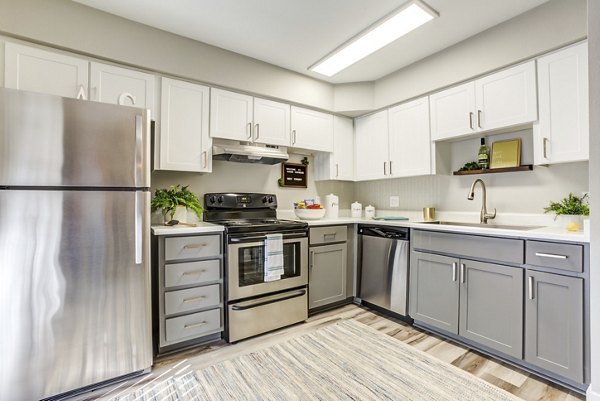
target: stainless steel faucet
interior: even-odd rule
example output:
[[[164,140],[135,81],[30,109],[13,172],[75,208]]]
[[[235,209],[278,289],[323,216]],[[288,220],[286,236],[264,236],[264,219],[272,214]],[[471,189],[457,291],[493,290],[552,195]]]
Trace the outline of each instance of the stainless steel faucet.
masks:
[[[484,183],[481,179],[477,179],[472,183],[469,194],[467,200],[474,200],[474,192],[476,184],[480,182],[482,189],[482,207],[480,213],[480,224],[487,224],[487,219],[494,219],[496,216],[496,209],[494,208],[493,214],[487,212],[486,203],[486,187]]]

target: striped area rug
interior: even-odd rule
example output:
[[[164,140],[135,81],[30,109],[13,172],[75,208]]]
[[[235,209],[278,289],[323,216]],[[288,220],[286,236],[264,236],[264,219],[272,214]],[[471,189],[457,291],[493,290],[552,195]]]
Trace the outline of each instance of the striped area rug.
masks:
[[[355,321],[342,321],[258,351],[231,359],[178,377],[171,378],[149,388],[143,388],[124,396],[113,398],[114,401],[123,401],[278,400],[368,400],[462,401],[514,401],[518,398],[452,365],[434,358],[383,333]]]

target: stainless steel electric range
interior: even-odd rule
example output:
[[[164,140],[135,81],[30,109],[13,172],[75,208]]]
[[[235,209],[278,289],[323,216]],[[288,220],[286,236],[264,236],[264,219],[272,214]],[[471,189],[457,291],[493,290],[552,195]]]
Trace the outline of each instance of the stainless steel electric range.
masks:
[[[281,220],[276,217],[277,199],[274,194],[244,193],[209,193],[204,196],[205,211],[204,216],[205,221],[225,226],[226,303],[227,307],[226,332],[226,340],[233,342],[282,327],[306,320],[308,315],[307,295],[308,273],[308,230],[307,223],[289,220]],[[273,241],[274,234],[281,234],[281,242],[280,246],[283,262],[282,274],[272,281],[265,273],[267,241]]]

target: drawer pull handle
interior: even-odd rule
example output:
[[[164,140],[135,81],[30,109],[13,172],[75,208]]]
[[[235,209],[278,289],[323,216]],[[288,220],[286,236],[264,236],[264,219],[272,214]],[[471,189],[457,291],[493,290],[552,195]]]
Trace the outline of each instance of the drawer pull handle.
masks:
[[[184,248],[187,249],[195,249],[203,247],[207,245],[206,243],[200,243],[198,244],[188,244],[184,245]]]
[[[206,270],[204,269],[200,270],[190,271],[183,272],[181,275],[183,276],[190,275],[198,275],[206,272]]]
[[[556,259],[562,259],[564,260],[568,258],[568,256],[566,255],[553,254],[545,253],[540,253],[536,252],[535,255],[536,256],[540,257],[544,257]]]
[[[189,324],[185,324],[184,327],[184,329],[193,328],[201,326],[207,324],[206,320],[201,322]]]
[[[198,296],[196,297],[190,298],[186,298],[182,301],[183,303],[199,301],[204,299],[207,297],[205,296]]]
[[[337,233],[327,233],[323,234],[325,240],[328,237],[333,237],[335,240],[336,234]]]

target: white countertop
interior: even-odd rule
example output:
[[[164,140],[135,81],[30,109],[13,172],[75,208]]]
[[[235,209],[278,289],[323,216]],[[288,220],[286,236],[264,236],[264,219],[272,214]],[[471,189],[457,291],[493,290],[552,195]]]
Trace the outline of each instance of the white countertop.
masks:
[[[429,230],[481,235],[498,236],[529,239],[551,240],[569,242],[589,243],[589,237],[585,235],[583,231],[571,232],[560,226],[545,226],[541,228],[522,230],[499,228],[475,227],[428,224],[422,223],[422,217],[419,212],[381,212],[380,216],[405,216],[410,220],[376,220],[363,218],[341,217],[334,219],[305,220],[310,227],[317,226],[359,224],[374,224],[388,226],[405,227]],[[198,222],[196,227],[185,226],[181,225],[175,226],[153,225],[152,232],[157,235],[199,234],[224,231],[224,226],[203,222]],[[507,219],[500,221],[495,221],[490,224],[542,226],[552,220],[537,220],[530,216],[518,216],[519,224]],[[444,221],[476,222],[479,217],[449,214],[445,215],[441,214],[438,218]],[[278,214],[279,218],[299,220],[294,214],[284,211]]]
[[[559,241],[587,243],[590,239],[586,239],[583,232],[570,232],[563,228],[555,227],[546,227],[524,230],[497,228],[458,226],[430,224],[426,224],[408,220],[398,220],[390,221],[359,218],[341,217],[337,219],[326,219],[306,221],[310,226],[323,226],[341,224],[372,224],[389,226],[404,227],[423,229],[434,231],[442,231],[469,234],[510,237],[530,239],[553,240]]]
[[[376,216],[405,216],[409,220],[376,220],[363,218],[354,218],[343,215],[335,219],[305,220],[311,226],[321,226],[341,224],[372,224],[423,229],[435,231],[441,231],[481,235],[498,236],[529,239],[552,240],[570,242],[589,243],[589,236],[585,235],[583,231],[575,232],[570,232],[555,222],[552,216],[545,215],[513,214],[507,213],[500,215],[489,224],[528,226],[542,226],[541,228],[522,230],[499,228],[456,226],[447,225],[423,224],[422,212],[410,211],[385,210],[376,212]],[[439,212],[437,218],[443,221],[467,222],[476,223],[479,219],[479,213]],[[298,220],[292,211],[278,212],[278,217]]]
[[[215,232],[224,232],[224,226],[203,222],[197,222],[195,227],[182,225],[169,226],[161,225],[154,225],[151,227],[152,233],[159,236],[168,235],[191,234],[199,234]]]

